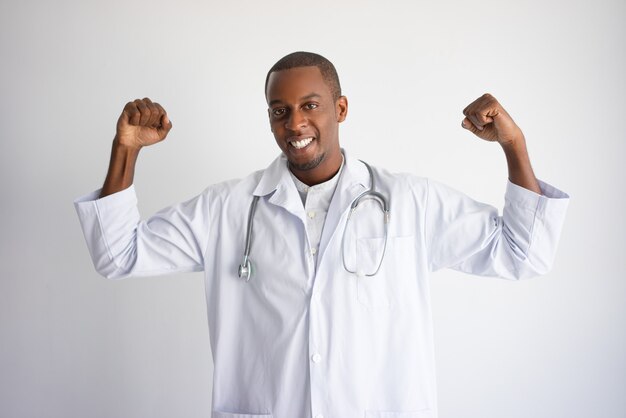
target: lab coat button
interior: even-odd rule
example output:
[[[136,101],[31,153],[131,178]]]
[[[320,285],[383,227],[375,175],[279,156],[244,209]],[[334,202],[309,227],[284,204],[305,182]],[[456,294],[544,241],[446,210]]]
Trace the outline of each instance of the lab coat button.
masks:
[[[316,255],[317,251],[317,250],[316,248],[312,248],[311,251],[311,253],[312,255]]]
[[[321,355],[319,353],[315,353],[312,357],[312,361],[315,363],[319,363],[321,360]]]
[[[309,211],[308,214],[307,214],[309,218],[313,219],[316,215],[317,214],[313,211]]]

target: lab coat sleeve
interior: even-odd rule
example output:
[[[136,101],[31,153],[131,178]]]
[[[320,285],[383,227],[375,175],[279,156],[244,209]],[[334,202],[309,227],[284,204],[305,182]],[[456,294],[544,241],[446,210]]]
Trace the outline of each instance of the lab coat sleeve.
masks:
[[[132,276],[146,276],[188,271],[199,271],[203,269],[203,257],[208,235],[208,224],[207,191],[191,200],[163,209],[144,221],[140,220],[135,190],[132,184],[129,188],[99,199],[100,189],[74,200],[74,204],[95,269],[106,278],[117,279]]]
[[[505,195],[505,205],[501,217],[496,208],[476,201],[459,192],[429,179],[425,219],[425,241],[430,272],[447,267],[477,275],[499,277],[509,279],[523,279],[547,273],[551,269],[569,201],[569,195],[540,180],[541,195],[508,182]]]

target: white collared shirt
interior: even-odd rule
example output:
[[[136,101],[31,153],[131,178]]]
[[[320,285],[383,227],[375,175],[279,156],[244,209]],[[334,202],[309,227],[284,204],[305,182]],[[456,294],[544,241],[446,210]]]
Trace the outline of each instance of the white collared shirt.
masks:
[[[307,214],[281,154],[270,166],[243,179],[212,185],[193,199],[165,209],[144,220],[140,220],[134,186],[98,200],[99,189],[74,201],[96,271],[111,279],[189,271],[204,271],[210,342],[214,361],[212,418],[276,417],[281,418],[339,417],[344,418],[436,418],[437,411],[433,340],[428,273],[446,267],[479,275],[521,279],[547,273],[551,268],[569,199],[566,194],[540,180],[542,196],[508,182],[503,213],[439,183],[407,174],[395,174],[373,167],[378,191],[389,198],[391,209],[387,249],[378,275],[364,278],[347,272],[342,263],[342,238],[350,203],[372,184],[367,168],[344,152],[345,162],[327,213],[319,243],[317,269],[311,261],[311,246],[307,237]],[[362,216],[359,221],[359,236],[349,240],[348,262],[368,262],[368,253],[380,245],[379,217]],[[259,196],[254,222],[250,256],[255,271],[248,283],[236,274],[244,251],[248,213],[253,195]]]
[[[315,266],[317,262],[317,256],[323,228],[329,206],[337,185],[344,163],[344,158],[342,154],[342,162],[338,171],[333,177],[325,182],[311,186],[309,186],[301,181],[290,171],[289,172],[301,198],[303,203],[306,215],[306,232]]]

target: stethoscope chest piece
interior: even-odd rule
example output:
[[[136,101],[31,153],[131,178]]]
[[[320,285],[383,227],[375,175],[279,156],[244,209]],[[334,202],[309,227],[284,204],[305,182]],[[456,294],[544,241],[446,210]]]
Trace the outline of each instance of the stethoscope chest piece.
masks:
[[[245,258],[244,256],[244,261],[238,268],[238,274],[239,278],[242,278],[245,279],[247,283],[250,279],[252,271],[252,266],[250,261],[247,256]]]

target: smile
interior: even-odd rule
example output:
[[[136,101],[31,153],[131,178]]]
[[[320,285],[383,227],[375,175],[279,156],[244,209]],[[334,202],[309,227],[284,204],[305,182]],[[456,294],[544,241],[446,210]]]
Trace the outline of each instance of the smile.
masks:
[[[297,141],[289,141],[289,142],[294,148],[299,149],[305,148],[308,145],[313,141],[313,138],[312,137],[308,137]]]

